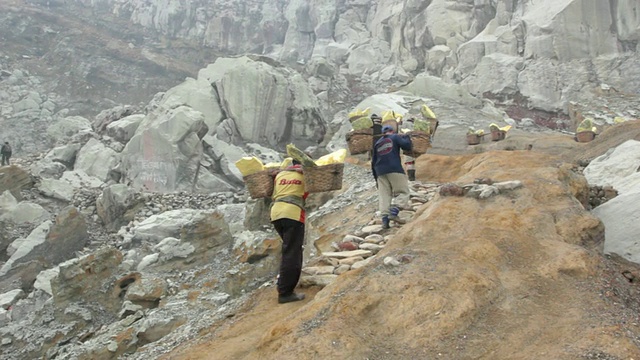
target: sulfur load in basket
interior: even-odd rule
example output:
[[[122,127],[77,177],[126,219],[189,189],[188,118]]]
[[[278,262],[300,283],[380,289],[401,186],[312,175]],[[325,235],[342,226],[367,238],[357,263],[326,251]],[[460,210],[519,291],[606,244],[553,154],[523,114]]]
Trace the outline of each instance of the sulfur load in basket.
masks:
[[[344,163],[335,163],[326,165],[313,167],[305,167],[303,172],[305,187],[305,191],[310,193],[330,191],[338,190],[342,188],[342,181],[343,177]]]
[[[248,190],[251,197],[255,199],[262,198],[271,197],[274,189],[274,180],[273,176],[274,172],[273,170],[262,170],[249,175],[244,176],[243,180]]]
[[[416,130],[406,133],[410,136],[412,144],[412,151],[404,151],[405,154],[413,157],[417,157],[419,155],[425,154],[430,147],[431,147],[430,136],[429,132],[419,131],[414,131]]]
[[[345,137],[348,145],[349,152],[353,155],[366,153],[372,150],[373,138],[373,131],[370,127],[369,129],[357,130],[352,131],[348,133]]]

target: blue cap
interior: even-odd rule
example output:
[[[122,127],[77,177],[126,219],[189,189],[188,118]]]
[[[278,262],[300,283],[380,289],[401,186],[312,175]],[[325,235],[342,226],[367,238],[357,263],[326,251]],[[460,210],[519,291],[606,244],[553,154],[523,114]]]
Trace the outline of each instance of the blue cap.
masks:
[[[393,131],[394,130],[393,127],[389,125],[384,125],[386,126],[383,126],[381,130],[383,134],[384,133],[385,133],[389,131]]]

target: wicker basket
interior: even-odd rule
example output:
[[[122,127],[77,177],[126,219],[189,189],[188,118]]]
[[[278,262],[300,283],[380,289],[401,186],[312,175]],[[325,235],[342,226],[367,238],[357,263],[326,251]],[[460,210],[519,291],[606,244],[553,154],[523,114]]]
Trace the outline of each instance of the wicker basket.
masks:
[[[244,176],[243,179],[251,197],[255,199],[269,197],[271,197],[274,189],[274,179],[273,174],[275,173],[271,170],[263,170],[250,175]]]
[[[506,136],[506,131],[500,130],[496,130],[498,131],[491,131],[492,142],[493,141],[497,141],[504,140]]]
[[[592,141],[595,137],[595,132],[591,131],[581,131],[583,132],[579,132],[576,134],[576,138],[578,142],[588,142]]]
[[[313,167],[305,167],[303,173],[304,177],[305,191],[311,193],[338,190],[342,188],[342,183],[344,167],[344,163],[338,163],[321,166]]]
[[[478,145],[480,142],[482,138],[483,137],[477,134],[468,134],[466,137],[468,145]]]
[[[369,129],[357,130],[350,132],[346,135],[346,139],[348,146],[349,152],[353,155],[366,153],[372,150],[373,139],[372,135],[374,130],[370,128]]]
[[[410,137],[412,142],[412,151],[403,151],[404,154],[409,156],[416,157],[420,155],[425,154],[431,146],[431,139],[429,134],[425,132],[421,131],[411,131],[407,133]]]

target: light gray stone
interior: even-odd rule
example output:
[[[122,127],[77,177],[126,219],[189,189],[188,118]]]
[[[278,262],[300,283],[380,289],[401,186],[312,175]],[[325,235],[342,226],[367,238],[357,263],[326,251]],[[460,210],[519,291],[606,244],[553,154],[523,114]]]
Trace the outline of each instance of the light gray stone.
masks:
[[[22,289],[16,289],[0,294],[0,308],[7,309],[14,304],[19,300],[24,298],[27,296],[26,295]]]

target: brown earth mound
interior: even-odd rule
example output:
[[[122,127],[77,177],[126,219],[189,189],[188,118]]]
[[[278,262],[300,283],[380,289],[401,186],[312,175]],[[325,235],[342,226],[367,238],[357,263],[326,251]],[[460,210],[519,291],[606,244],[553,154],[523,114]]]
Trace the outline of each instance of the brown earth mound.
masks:
[[[187,344],[167,355],[165,359],[366,359],[621,359],[640,358],[638,315],[638,266],[601,255],[604,232],[603,224],[587,212],[581,204],[587,196],[588,184],[572,165],[565,164],[563,160],[571,160],[570,154],[556,157],[534,151],[494,151],[476,155],[458,156],[423,156],[418,161],[419,180],[467,184],[478,178],[490,178],[496,181],[520,180],[524,187],[483,200],[466,197],[436,197],[421,208],[410,223],[401,228],[368,266],[341,275],[336,282],[315,293],[317,289],[306,290],[307,301],[278,306],[273,288],[261,289],[243,312],[211,329],[193,344]],[[579,145],[583,156],[598,146],[622,142],[623,135],[609,137],[619,130],[604,133],[592,143]],[[325,220],[328,229],[342,221],[343,214],[329,214]],[[390,255],[404,260],[400,266],[385,266],[382,260]]]

